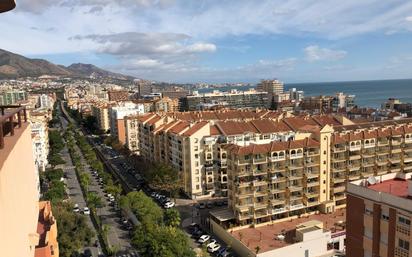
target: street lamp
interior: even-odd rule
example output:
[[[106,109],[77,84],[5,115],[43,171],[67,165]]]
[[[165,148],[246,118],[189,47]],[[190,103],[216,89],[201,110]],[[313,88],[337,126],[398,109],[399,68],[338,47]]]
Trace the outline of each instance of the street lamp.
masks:
[[[1,1],[0,2],[0,13],[9,11],[15,8],[16,4],[14,0],[3,0]]]

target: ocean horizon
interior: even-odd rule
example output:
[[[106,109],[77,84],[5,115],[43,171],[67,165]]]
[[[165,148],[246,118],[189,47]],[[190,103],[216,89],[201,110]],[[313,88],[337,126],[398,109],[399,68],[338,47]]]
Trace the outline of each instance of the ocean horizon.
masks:
[[[396,79],[392,80],[377,80],[355,81],[323,82],[295,83],[285,83],[285,90],[289,90],[291,88],[295,88],[298,90],[303,90],[306,96],[329,95],[334,95],[337,93],[342,92],[346,94],[355,95],[355,104],[361,107],[366,107],[379,108],[381,104],[388,100],[388,98],[397,98],[404,102],[412,102],[412,79]],[[210,88],[198,90],[200,92],[210,92],[213,90],[227,91],[231,89],[246,90],[250,88],[254,88],[254,86],[249,87],[225,87],[218,89],[214,89]]]

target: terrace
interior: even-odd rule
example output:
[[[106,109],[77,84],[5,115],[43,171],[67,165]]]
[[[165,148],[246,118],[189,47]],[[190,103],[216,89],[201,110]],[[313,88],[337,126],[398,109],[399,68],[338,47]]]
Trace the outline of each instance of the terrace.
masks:
[[[259,246],[261,253],[277,249],[296,243],[295,239],[296,227],[300,224],[313,220],[317,220],[323,223],[323,230],[329,230],[333,233],[341,232],[345,231],[345,209],[341,209],[331,214],[316,214],[294,219],[289,219],[282,222],[270,224],[264,226],[247,228],[235,231],[229,231],[236,239],[241,241],[246,246],[254,252],[256,247]],[[282,235],[283,240],[279,239],[278,235]]]

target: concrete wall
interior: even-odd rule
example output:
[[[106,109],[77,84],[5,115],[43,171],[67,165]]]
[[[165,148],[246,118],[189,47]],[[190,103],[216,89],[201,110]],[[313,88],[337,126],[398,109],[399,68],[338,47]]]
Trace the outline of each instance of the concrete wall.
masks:
[[[222,240],[236,252],[240,257],[252,257],[257,255],[249,249],[241,242],[235,238],[227,231],[220,226],[212,220],[210,220],[211,229],[213,233],[217,235],[218,238]],[[272,255],[266,255],[268,257]]]
[[[35,245],[38,243],[37,231],[38,211],[38,193],[36,185],[36,169],[33,157],[31,137],[31,130],[27,122],[22,128],[14,130],[16,135],[5,137],[5,148],[0,150],[0,244],[1,256],[14,257],[25,257],[34,256]]]
[[[258,254],[257,257],[288,257],[286,256],[295,257],[315,257],[322,256],[328,253],[327,248],[327,244],[330,238],[330,234],[325,233],[323,238],[316,238],[316,239],[298,243],[284,247]]]

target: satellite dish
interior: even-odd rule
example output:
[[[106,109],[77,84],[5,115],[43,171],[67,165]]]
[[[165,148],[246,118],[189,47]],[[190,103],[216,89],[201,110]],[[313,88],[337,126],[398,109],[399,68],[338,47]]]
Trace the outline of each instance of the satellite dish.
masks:
[[[373,185],[377,183],[377,181],[375,177],[373,176],[372,176],[368,178],[367,181],[370,185]]]

